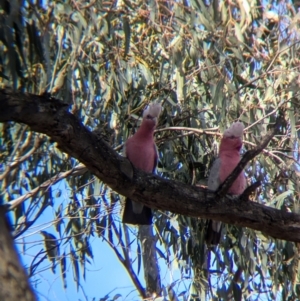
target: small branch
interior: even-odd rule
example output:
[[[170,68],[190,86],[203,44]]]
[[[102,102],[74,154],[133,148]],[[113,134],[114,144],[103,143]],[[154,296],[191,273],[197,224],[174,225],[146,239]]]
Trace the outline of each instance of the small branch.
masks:
[[[262,184],[260,183],[262,182],[258,181],[254,183],[245,189],[245,190],[240,197],[241,201],[242,200],[248,201],[249,200],[249,196],[256,191],[256,189]]]
[[[34,197],[37,193],[42,192],[46,192],[49,188],[51,186],[71,175],[74,176],[78,176],[84,174],[88,170],[83,164],[79,164],[72,169],[65,172],[62,172],[54,176],[37,187],[30,191],[24,195],[7,203],[8,206],[8,210],[12,210],[25,201],[30,197]]]
[[[22,144],[21,148],[25,149],[24,148],[24,144],[26,148],[26,144],[28,145],[30,144],[25,142],[29,140],[28,138],[32,136],[32,134],[28,134],[26,141],[24,137],[24,136],[27,132],[29,129],[27,125],[23,127],[21,132],[19,136],[19,138],[15,145],[14,149],[11,154],[9,159],[8,162],[12,162],[15,155],[20,148],[20,145]]]
[[[48,200],[44,198],[44,199],[40,207],[40,208],[33,219],[29,221],[27,220],[28,216],[26,214],[24,215],[26,219],[25,219],[24,223],[20,224],[20,227],[16,228],[13,234],[13,238],[15,239],[21,235],[25,232],[34,224],[44,211],[46,209],[48,202]],[[20,228],[23,226],[23,227],[21,230]]]
[[[275,109],[270,112],[259,119],[257,120],[253,123],[244,129],[246,131],[248,130],[257,124],[260,123],[266,118],[274,114],[276,114],[282,105],[286,103],[289,100],[283,100],[285,101],[281,101],[275,108]]]
[[[138,290],[140,294],[143,298],[146,298],[146,295],[145,290],[138,278],[132,267],[132,264],[128,264],[128,255],[126,252],[129,250],[126,250],[124,243],[121,239],[120,234],[117,229],[114,221],[113,220],[112,225],[114,230],[116,235],[117,235],[119,243],[121,244],[121,247],[123,251],[126,255],[125,254],[125,259],[122,260],[124,261],[121,261],[123,265],[128,272],[130,276],[131,279],[135,285],[135,286]],[[117,250],[115,246],[112,246],[116,253]]]
[[[11,171],[17,167],[23,162],[29,158],[42,144],[44,142],[38,137],[36,137],[34,144],[31,150],[30,150],[24,155],[23,156],[13,160],[13,162],[8,165],[5,170],[0,176],[0,181],[2,181]],[[29,140],[28,138],[27,140]],[[29,145],[29,142],[28,143]]]
[[[159,132],[172,130],[175,131],[182,131],[193,132],[199,134],[203,134],[216,135],[221,136],[221,134],[219,133],[213,132],[219,129],[217,128],[213,128],[202,130],[204,129],[199,129],[187,127],[165,127],[167,128],[158,129],[154,132],[156,133]]]
[[[254,149],[246,152],[239,163],[233,171],[216,191],[216,194],[221,197],[226,195],[228,191],[232,185],[239,175],[243,170],[249,161],[253,159],[266,148],[268,144],[274,136],[278,131],[280,126],[281,126],[282,118],[278,117],[274,126],[270,133],[266,135],[263,139],[261,144]]]
[[[265,149],[263,149],[262,152],[266,155],[272,157],[276,159],[283,164],[285,163],[280,157],[274,154],[276,152],[272,151],[269,151]],[[256,144],[248,141],[245,141],[244,144],[247,144],[251,146],[256,147]]]
[[[127,260],[125,260],[115,246],[112,235],[109,235],[109,239],[107,239],[103,236],[102,236],[105,241],[107,241],[108,244],[115,253],[119,260],[127,271],[131,279],[135,286],[144,300],[146,297],[145,289],[144,289],[137,276],[132,267],[132,265],[128,264]],[[120,242],[122,242],[122,250],[124,247],[124,245],[120,238],[120,236],[118,232],[114,223],[114,220],[109,217],[110,221],[110,225],[114,230],[115,234],[116,234],[119,241]]]

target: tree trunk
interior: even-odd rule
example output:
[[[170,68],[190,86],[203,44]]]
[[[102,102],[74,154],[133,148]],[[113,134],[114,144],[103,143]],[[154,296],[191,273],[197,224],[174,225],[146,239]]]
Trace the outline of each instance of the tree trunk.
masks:
[[[156,296],[161,296],[161,280],[159,271],[159,267],[156,252],[156,239],[153,233],[153,227],[151,224],[150,226],[146,225],[140,225],[139,228],[139,238],[142,244],[142,250],[143,254],[142,254],[144,269],[144,275],[146,283],[146,291],[147,297]]]
[[[32,301],[37,300],[30,285],[26,274],[20,262],[18,255],[14,246],[13,240],[9,228],[10,228],[9,223],[5,215],[5,208],[0,206],[0,301]]]

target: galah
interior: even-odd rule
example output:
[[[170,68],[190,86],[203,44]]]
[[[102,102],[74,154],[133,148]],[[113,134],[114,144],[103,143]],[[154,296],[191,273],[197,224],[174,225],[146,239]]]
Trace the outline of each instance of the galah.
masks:
[[[235,122],[224,132],[220,143],[219,152],[218,158],[214,162],[212,167],[210,173],[208,180],[208,190],[216,191],[218,188],[226,179],[232,172],[239,162],[240,160],[240,152],[243,143],[242,139],[244,127],[243,123],[239,122]],[[208,245],[217,245],[220,240],[222,223],[217,221],[210,220],[208,224],[206,235],[206,241]],[[244,171],[242,171],[232,185],[228,191],[228,193],[234,195],[238,195],[242,194],[246,187],[246,180],[245,176]]]
[[[156,145],[154,141],[154,131],[156,127],[161,109],[161,105],[157,103],[153,103],[146,108],[143,113],[143,119],[140,127],[136,133],[125,142],[125,155],[135,167],[149,173],[154,173],[157,166],[158,158],[158,154]],[[150,225],[152,222],[152,209],[141,204],[133,201],[127,198],[125,201],[125,205],[122,222],[125,223],[143,225]]]

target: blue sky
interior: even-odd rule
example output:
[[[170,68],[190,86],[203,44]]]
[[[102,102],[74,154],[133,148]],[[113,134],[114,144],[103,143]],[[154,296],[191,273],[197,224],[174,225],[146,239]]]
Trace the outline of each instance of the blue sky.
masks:
[[[78,292],[73,276],[73,267],[70,260],[67,259],[66,276],[67,284],[67,288],[64,290],[60,269],[60,265],[56,265],[56,274],[51,271],[52,264],[46,257],[38,267],[34,276],[30,279],[40,301],[55,301],[94,300],[98,300],[108,295],[112,299],[118,294],[122,295],[116,300],[140,300],[138,293],[127,272],[107,243],[97,236],[93,236],[90,240],[93,255],[93,259],[87,258],[90,262],[86,264],[86,277],[85,281],[80,268],[80,285]],[[45,250],[43,237],[40,233],[41,230],[45,231],[54,235],[58,238],[58,234],[53,225],[53,220],[55,216],[55,211],[62,202],[66,206],[67,194],[65,183],[62,181],[52,187],[53,192],[59,189],[63,192],[59,197],[53,199],[54,207],[48,206],[40,217],[32,227],[21,236],[16,239],[15,242],[25,267],[29,268],[36,255],[40,252]],[[173,265],[168,268],[165,264],[164,260],[160,258],[159,263],[162,282],[166,286],[176,280],[180,280],[181,276],[175,261]],[[62,241],[60,248],[61,251],[69,252],[69,246]],[[144,272],[142,267],[138,276],[140,281],[144,286]],[[183,282],[179,281],[182,285],[176,289],[184,290],[188,289]],[[134,264],[135,270],[137,266],[137,260]],[[134,254],[135,247],[132,248]],[[44,257],[44,253],[39,257]]]
[[[86,279],[84,280],[80,271],[80,282],[82,286],[78,291],[74,280],[71,261],[67,259],[67,289],[63,289],[63,282],[61,278],[60,265],[56,266],[56,273],[52,274],[50,261],[46,258],[38,267],[37,274],[30,279],[35,289],[40,300],[49,300],[53,301],[58,300],[62,301],[73,300],[86,300],[86,296],[91,301],[94,297],[98,300],[108,294],[112,297],[117,294],[121,294],[124,300],[138,300],[138,295],[126,271],[106,242],[97,236],[91,237],[91,245],[94,258],[90,259],[90,264],[86,264]],[[16,245],[20,253],[22,261],[27,268],[30,266],[34,258],[44,247],[43,237],[40,233],[41,230],[46,231],[58,237],[58,233],[54,229],[52,223],[55,211],[52,207],[48,207],[43,213],[36,223],[26,232],[15,240]],[[54,199],[57,208],[63,200],[64,192],[59,199]],[[55,189],[59,187],[63,188],[62,182],[55,185]],[[66,243],[66,251],[69,249]],[[142,270],[139,275],[143,275]],[[64,250],[64,246],[60,249]]]

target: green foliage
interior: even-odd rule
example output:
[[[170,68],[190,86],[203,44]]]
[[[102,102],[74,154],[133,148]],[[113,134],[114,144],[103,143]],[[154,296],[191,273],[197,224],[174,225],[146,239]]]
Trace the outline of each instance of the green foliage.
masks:
[[[45,7],[31,1],[11,7],[8,1],[1,1],[0,44],[0,84],[31,93],[40,94],[48,92],[69,104],[71,109],[90,130],[95,130],[120,152],[126,138],[136,130],[143,108],[151,101],[160,101],[164,106],[156,136],[160,157],[158,173],[165,178],[179,180],[189,184],[204,183],[213,160],[218,134],[234,120],[240,119],[246,126],[245,149],[251,149],[260,141],[280,113],[287,120],[268,147],[246,168],[249,184],[260,179],[263,183],[252,200],[280,209],[299,212],[299,167],[298,163],[299,131],[299,24],[296,4],[271,2],[262,7],[259,1],[153,1],[132,0],[128,1],[62,2],[49,2]],[[251,300],[261,296],[270,301],[280,294],[283,300],[295,300],[299,294],[299,251],[295,243],[273,240],[259,232],[227,225],[220,246],[213,249],[207,249],[204,242],[205,221],[175,215],[169,212],[156,212],[155,229],[158,237],[157,252],[167,265],[177,262],[183,276],[189,277],[190,284],[185,296],[190,296],[190,300],[242,300]],[[119,260],[128,259],[128,251],[134,244],[127,228],[120,224],[120,204],[118,196],[88,172],[78,175],[67,174],[64,178],[66,190],[63,202],[60,191],[48,184],[14,210],[15,237],[19,237],[28,230],[47,208],[54,207],[53,225],[51,229],[64,243],[59,243],[62,278],[65,282],[66,261],[71,262],[75,281],[78,287],[93,254],[90,238],[96,235],[115,248]],[[59,151],[47,137],[30,132],[26,126],[12,123],[1,124],[1,198],[5,204],[23,196],[45,182],[76,166],[78,162]],[[49,248],[45,246],[49,258]]]

